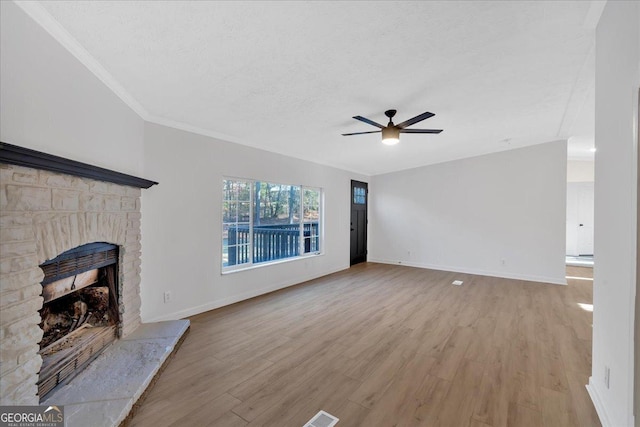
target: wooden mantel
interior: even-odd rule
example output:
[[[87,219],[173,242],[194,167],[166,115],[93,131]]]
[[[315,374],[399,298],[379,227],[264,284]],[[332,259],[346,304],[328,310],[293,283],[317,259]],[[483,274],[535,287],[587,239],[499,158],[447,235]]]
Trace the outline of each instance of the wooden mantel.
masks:
[[[0,142],[0,163],[11,164],[50,171],[128,186],[146,189],[159,183],[157,182],[134,176],[61,157],[26,148],[3,142]]]

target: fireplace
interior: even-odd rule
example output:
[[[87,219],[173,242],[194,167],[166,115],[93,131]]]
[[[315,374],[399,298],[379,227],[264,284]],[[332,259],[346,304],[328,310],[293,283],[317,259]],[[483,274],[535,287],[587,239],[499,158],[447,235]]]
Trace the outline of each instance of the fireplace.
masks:
[[[46,393],[61,383],[68,381],[102,349],[118,338],[125,338],[140,326],[141,219],[140,206],[141,189],[150,187],[154,182],[0,142],[0,318],[0,405],[37,405]]]
[[[69,381],[119,336],[120,318],[120,299],[119,286],[117,281],[118,247],[112,244],[98,242],[83,245],[67,251],[40,265],[44,273],[42,284],[43,308],[39,311],[41,319],[40,326],[43,332],[39,353],[43,360],[39,375],[38,394],[41,402],[58,386]]]

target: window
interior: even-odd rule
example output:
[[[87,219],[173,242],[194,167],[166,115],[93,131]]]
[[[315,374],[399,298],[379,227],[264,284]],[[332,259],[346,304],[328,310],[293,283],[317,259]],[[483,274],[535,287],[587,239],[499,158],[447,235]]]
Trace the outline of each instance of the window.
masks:
[[[321,207],[322,189],[258,181],[238,179],[223,179],[223,211],[222,260],[223,272],[300,256],[321,253]]]
[[[354,187],[353,192],[353,203],[356,204],[366,204],[366,189],[361,187]]]

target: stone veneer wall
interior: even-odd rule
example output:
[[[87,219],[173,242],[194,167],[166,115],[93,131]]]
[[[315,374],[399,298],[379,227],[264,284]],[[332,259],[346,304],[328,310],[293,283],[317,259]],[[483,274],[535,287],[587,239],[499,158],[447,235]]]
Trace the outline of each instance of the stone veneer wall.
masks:
[[[119,246],[120,309],[122,324],[121,336],[126,336],[140,325],[140,266],[141,262],[140,225],[140,189],[19,166],[0,164],[0,405],[33,405],[39,402],[36,383],[42,360],[38,352],[42,333],[38,311],[43,305],[41,281],[44,275],[39,265],[63,252],[83,244],[95,242],[108,242]]]

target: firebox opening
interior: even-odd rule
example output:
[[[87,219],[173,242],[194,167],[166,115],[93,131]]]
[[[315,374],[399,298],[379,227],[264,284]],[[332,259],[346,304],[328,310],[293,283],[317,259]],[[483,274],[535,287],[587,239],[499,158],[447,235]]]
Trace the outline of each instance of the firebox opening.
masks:
[[[59,385],[68,382],[83,369],[118,336],[120,327],[118,272],[118,246],[106,243],[92,243],[72,249],[41,265],[46,277],[42,280],[44,304],[40,311],[41,319],[40,325],[44,334],[40,346],[40,351],[43,361],[38,384],[40,400]]]

